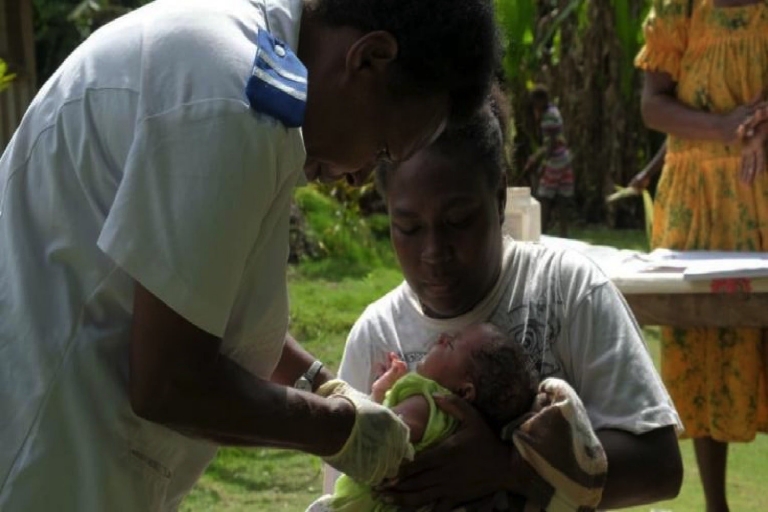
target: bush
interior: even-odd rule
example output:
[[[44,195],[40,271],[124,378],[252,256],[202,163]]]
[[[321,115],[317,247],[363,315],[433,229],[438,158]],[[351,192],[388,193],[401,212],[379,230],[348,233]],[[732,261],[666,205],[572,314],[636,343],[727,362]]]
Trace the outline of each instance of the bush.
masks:
[[[354,275],[365,274],[374,268],[392,260],[391,252],[384,234],[388,232],[388,222],[385,216],[379,214],[371,217],[362,217],[357,208],[343,204],[321,191],[316,184],[296,189],[295,200],[304,216],[308,236],[318,243],[320,250],[314,265],[303,265],[304,270],[333,278]]]

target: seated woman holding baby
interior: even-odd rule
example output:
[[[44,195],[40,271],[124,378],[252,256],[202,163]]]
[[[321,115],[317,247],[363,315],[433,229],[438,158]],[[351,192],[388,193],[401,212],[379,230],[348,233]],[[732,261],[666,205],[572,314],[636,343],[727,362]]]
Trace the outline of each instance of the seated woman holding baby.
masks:
[[[457,424],[447,438],[418,453],[414,461],[405,464],[397,478],[375,489],[377,498],[405,509],[431,505],[433,510],[451,510],[500,493],[518,497],[540,509],[557,503],[572,509],[618,508],[669,499],[677,495],[682,481],[682,465],[677,440],[678,416],[648,354],[640,329],[618,290],[590,260],[576,253],[503,238],[502,231],[507,190],[504,151],[505,118],[503,95],[496,89],[487,106],[471,123],[449,129],[432,145],[405,162],[377,169],[377,181],[389,210],[392,243],[406,281],[370,305],[354,325],[347,341],[338,377],[361,392],[371,394],[373,384],[401,359],[411,371],[445,333],[458,333],[474,324],[489,323],[524,350],[527,366],[543,380],[553,377],[567,383],[576,395],[560,400],[565,419],[595,438],[607,463],[607,472],[587,472],[584,460],[597,456],[586,442],[582,451],[563,444],[562,431],[551,427],[557,421],[536,421],[536,412],[501,429],[493,428],[477,408],[461,398],[461,386],[433,399],[435,406],[455,419]],[[556,449],[575,451],[574,457],[546,457]]]

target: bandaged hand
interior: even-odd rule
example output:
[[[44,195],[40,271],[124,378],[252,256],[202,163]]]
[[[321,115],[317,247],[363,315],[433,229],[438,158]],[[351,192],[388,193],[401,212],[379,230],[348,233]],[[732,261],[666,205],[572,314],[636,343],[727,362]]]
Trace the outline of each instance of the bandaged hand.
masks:
[[[413,447],[409,442],[409,430],[405,423],[390,410],[370,400],[368,396],[355,390],[345,382],[340,380],[333,380],[323,384],[315,393],[325,397],[341,397],[352,403],[356,410],[355,422],[349,437],[340,451],[336,454],[323,459],[326,463],[361,483],[375,485],[387,478],[395,477],[402,462],[413,459]]]

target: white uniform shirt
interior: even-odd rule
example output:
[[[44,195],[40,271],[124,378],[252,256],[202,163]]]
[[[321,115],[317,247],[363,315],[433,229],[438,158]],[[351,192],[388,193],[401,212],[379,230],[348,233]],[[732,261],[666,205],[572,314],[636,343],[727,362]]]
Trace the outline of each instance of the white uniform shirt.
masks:
[[[165,510],[175,508],[216,453],[216,445],[193,439],[134,416],[128,400],[128,356],[134,283],[138,282],[195,325],[223,339],[223,351],[253,374],[268,378],[280,357],[288,316],[285,275],[290,199],[306,158],[300,132],[252,110],[244,92],[254,62],[257,31],[264,27],[295,50],[302,0],[158,0],[98,30],[71,55],[37,95],[0,162],[0,511]]]
[[[557,377],[566,380],[582,398],[594,429],[613,428],[639,434],[664,426],[681,426],[677,414],[647,351],[638,326],[619,292],[601,271],[587,258],[575,252],[555,250],[537,244],[506,241],[502,272],[495,286],[486,298],[471,311],[457,318],[441,320],[425,317],[413,291],[405,282],[368,307],[355,324],[349,336],[338,376],[366,394],[385,363],[389,352],[395,352],[413,368],[442,332],[451,332],[477,322],[489,321],[523,345],[533,366],[542,378]]]

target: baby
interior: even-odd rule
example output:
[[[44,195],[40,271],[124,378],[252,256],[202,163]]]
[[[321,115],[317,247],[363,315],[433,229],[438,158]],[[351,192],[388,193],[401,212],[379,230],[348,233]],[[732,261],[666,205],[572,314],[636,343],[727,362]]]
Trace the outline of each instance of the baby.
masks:
[[[410,429],[410,440],[417,453],[452,434],[457,425],[456,420],[435,405],[432,395],[454,393],[472,404],[495,431],[500,432],[503,427],[530,410],[536,396],[538,380],[528,365],[528,360],[521,346],[506,336],[491,323],[469,325],[454,335],[442,334],[418,365],[415,373],[407,373],[406,364],[394,355],[390,354],[390,368],[372,384],[371,400],[383,403],[399,414]],[[369,487],[358,483],[343,474],[337,481],[333,495],[320,498],[308,508],[306,512],[341,511],[396,511],[397,507],[379,502]]]

